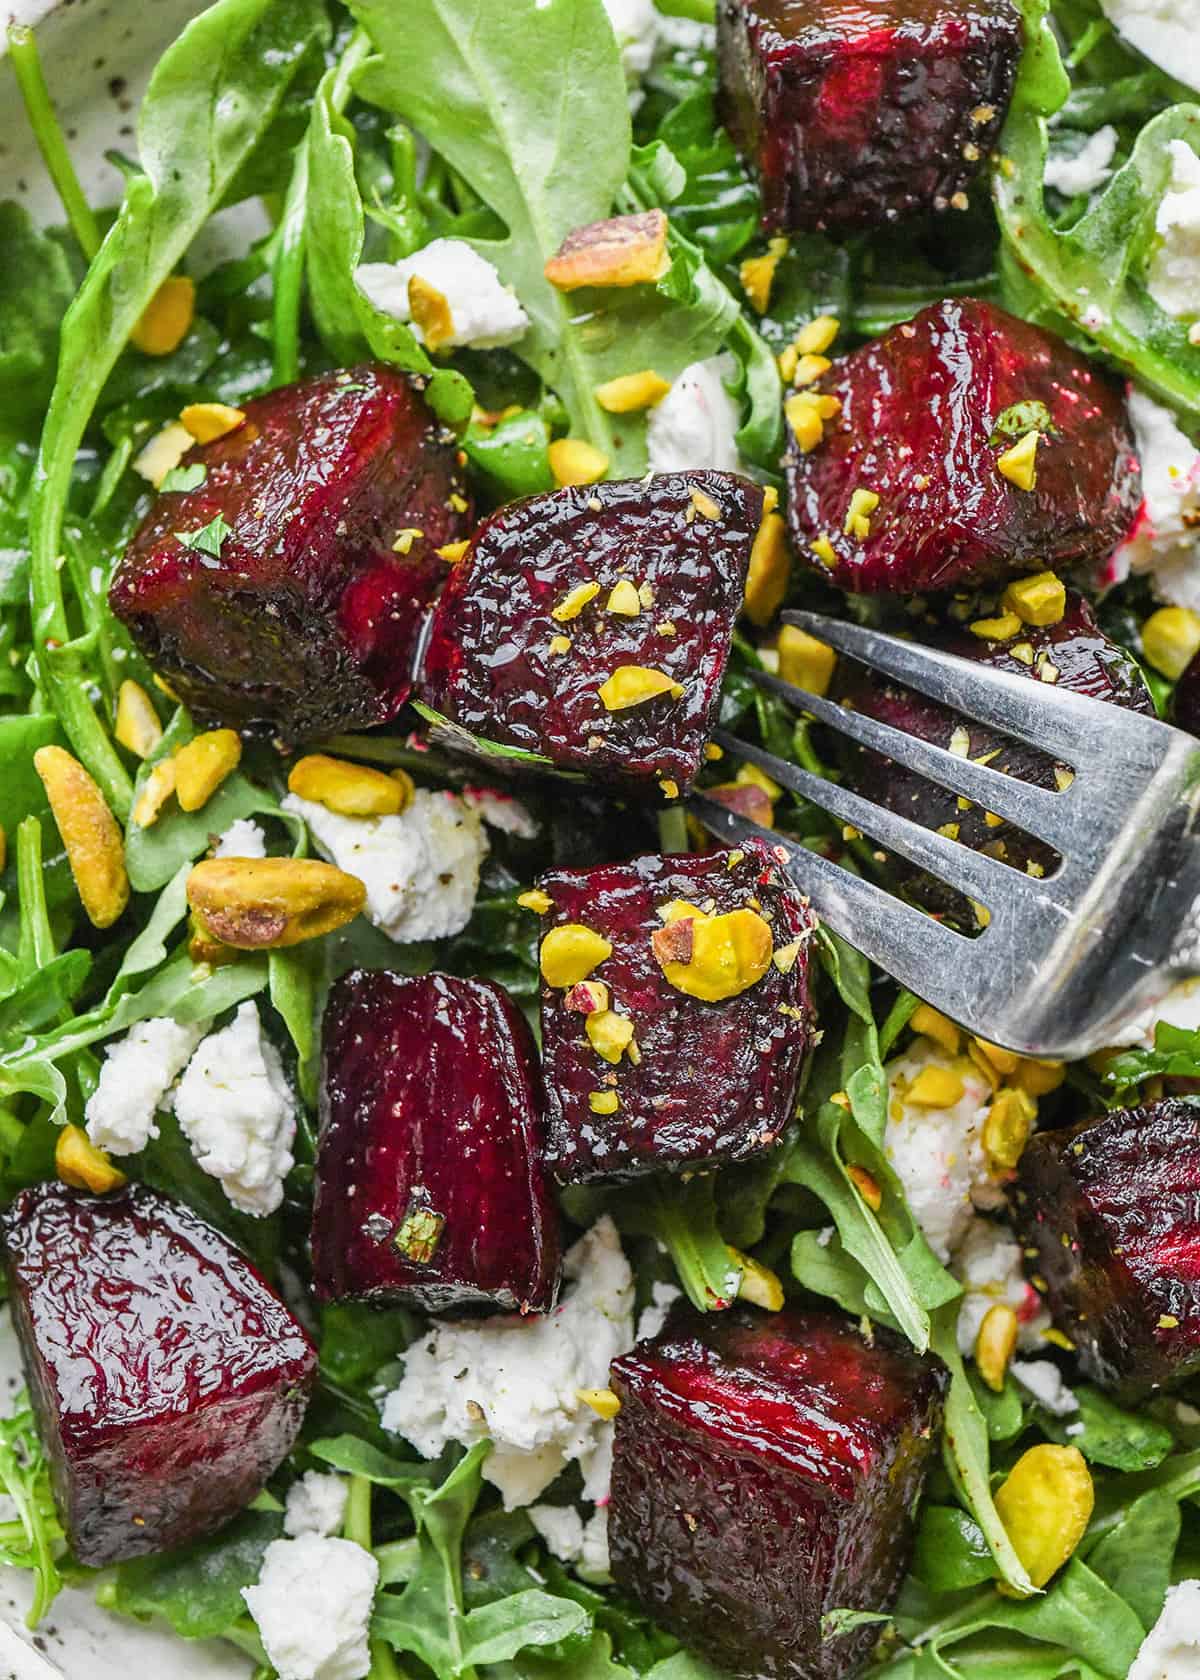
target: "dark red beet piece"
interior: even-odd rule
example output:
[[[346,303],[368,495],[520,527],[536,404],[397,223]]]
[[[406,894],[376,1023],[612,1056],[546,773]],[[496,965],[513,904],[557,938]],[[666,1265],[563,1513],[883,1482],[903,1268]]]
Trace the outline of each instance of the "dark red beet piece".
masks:
[[[59,1512],[75,1557],[93,1568],[178,1545],[218,1528],[255,1497],[296,1441],[316,1368],[316,1354],[300,1324],[246,1258],[188,1208],[137,1184],[102,1198],[48,1183],[22,1190],[1,1217],[14,1319],[40,1433],[49,1458]]]
[[[423,666],[422,698],[433,708],[478,737],[548,756],[557,766],[631,788],[666,781],[685,791],[703,760],[763,506],[763,490],[741,477],[719,472],[697,471],[559,490],[503,507],[480,526],[467,555],[456,568],[437,608]],[[607,709],[598,691],[615,670],[624,666],[649,667],[683,686],[682,695],[666,692],[616,711]],[[635,617],[606,610],[612,591],[620,582],[649,591]],[[575,616],[556,621],[551,612],[585,584],[600,588]],[[569,649],[555,653],[551,643],[569,636]]]
[[[1011,94],[1023,36],[1018,9],[1008,0],[858,0],[719,0],[718,35],[724,120],[761,179],[764,226],[770,230],[826,230],[839,234],[885,224],[919,210],[946,210],[971,182],[1000,130]]]
[[[1196,655],[1190,662],[1179,679],[1173,692],[1171,704],[1171,721],[1178,727],[1200,737],[1200,655]]]
[[[766,848],[750,842],[741,853],[719,850],[701,855],[645,856],[628,863],[550,873],[538,882],[553,904],[543,918],[543,933],[565,924],[583,924],[612,944],[612,953],[589,977],[609,988],[609,1007],[632,1020],[639,1061],[608,1062],[593,1048],[571,989],[542,985],[542,1038],[549,1118],[551,1164],[561,1180],[574,1182],[742,1160],[771,1146],[792,1119],[798,1079],[813,1039],[814,1015],[809,989],[807,945],[815,921]],[[678,900],[721,914],[756,904],[768,922],[785,972],[772,960],[761,979],[734,997],[712,1003],[689,995],[669,982],[650,942],[665,930],[658,908]],[[613,1113],[593,1112],[591,1095],[616,1092],[619,1106]]]
[[[1045,1283],[1046,1302],[1058,1327],[1074,1341],[1081,1366],[1089,1377],[1131,1402],[1200,1373],[1200,1099],[1172,1097],[1145,1107],[1119,1110],[1070,1128],[1034,1135],[1019,1165],[1015,1199],[1016,1218],[1030,1273]]]
[[[549,1311],[558,1293],[561,1251],[558,1215],[544,1168],[541,1083],[530,1029],[501,988],[489,982],[434,974],[410,979],[382,971],[355,971],[336,983],[324,1019],[321,1131],[313,1222],[314,1275],[318,1297],[401,1302],[434,1311],[489,1304],[510,1311]]]
[[[1009,641],[983,641],[965,629],[921,630],[919,640],[969,659],[1153,716],[1154,705],[1135,660],[1100,631],[1089,604],[1080,596],[1069,592],[1066,613],[1059,623],[1042,628],[1028,627]],[[876,801],[932,830],[955,824],[959,843],[990,853],[1017,869],[1050,872],[1058,861],[1052,849],[1006,822],[989,824],[981,807],[960,808],[956,795],[872,752],[846,744],[842,760],[851,786]],[[1005,738],[851,662],[840,662],[834,695],[854,710],[943,747],[949,747],[957,729],[966,729],[967,756],[1037,786],[1055,788],[1065,769],[1037,750]],[[964,902],[942,883],[894,857],[891,871],[913,897],[933,911],[957,916]]]
[[[207,469],[195,490],[161,493],[127,550],[110,589],[110,604],[155,666],[194,711],[232,724],[265,727],[292,740],[386,722],[410,693],[412,660],[424,611],[448,570],[434,549],[467,533],[467,507],[452,434],[440,427],[412,380],[391,367],[376,365],[327,374],[247,402],[244,424],[212,443],[191,448],[182,464]],[[230,527],[215,554],[182,542],[179,537],[209,527],[218,516]],[[404,531],[416,533],[406,554],[393,546]]]
[[[918,1357],[897,1337],[876,1327],[869,1343],[855,1324],[840,1315],[791,1307],[769,1317],[745,1307],[706,1316],[677,1303],[662,1333],[613,1363],[611,1384],[623,1403],[617,1420],[609,1524],[613,1575],[648,1615],[738,1680],[849,1680],[865,1665],[879,1632],[871,1626],[823,1641],[821,1615],[837,1607],[887,1612],[908,1562],[915,1510],[939,1426],[949,1373],[934,1356]]]
[[[1140,471],[1122,393],[1116,384],[1063,341],[981,301],[964,299],[932,306],[868,345],[836,361],[812,389],[837,396],[842,412],[826,423],[824,439],[806,455],[792,438],[787,457],[789,523],[796,546],[814,568],[827,571],[809,545],[825,536],[837,558],[827,574],[838,587],[862,593],[940,591],[1023,573],[1091,564],[1106,559],[1128,531],[1142,500]],[[1017,440],[1012,434],[990,441],[1000,418],[1025,403],[1041,403],[1055,429],[1038,445],[1035,488],[1023,490],[1000,474],[996,461]],[[855,489],[878,494],[866,539],[846,534],[844,526]]]

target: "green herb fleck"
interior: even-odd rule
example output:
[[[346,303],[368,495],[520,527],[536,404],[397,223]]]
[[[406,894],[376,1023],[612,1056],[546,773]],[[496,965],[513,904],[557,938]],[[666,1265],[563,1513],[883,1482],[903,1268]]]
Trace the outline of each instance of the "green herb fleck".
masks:
[[[989,438],[989,444],[996,446],[1009,439],[1018,438],[1032,431],[1037,431],[1045,435],[1055,435],[1056,429],[1046,406],[1041,400],[1031,399],[1013,404],[998,415]]]
[[[206,481],[207,469],[202,463],[194,463],[185,467],[175,467],[169,470],[159,486],[160,492],[186,492],[198,488]]]
[[[220,513],[209,524],[195,531],[174,533],[178,541],[186,547],[214,557],[219,557],[224,542],[231,533],[232,528]]]

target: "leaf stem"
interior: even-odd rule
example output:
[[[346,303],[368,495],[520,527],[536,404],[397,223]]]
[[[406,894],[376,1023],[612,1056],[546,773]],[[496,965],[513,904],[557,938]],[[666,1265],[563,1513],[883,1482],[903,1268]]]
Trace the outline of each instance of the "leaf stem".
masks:
[[[342,1531],[343,1537],[357,1544],[368,1552],[372,1551],[371,1505],[372,1489],[370,1480],[364,1475],[351,1476]],[[378,1636],[370,1639],[370,1667],[367,1680],[403,1680],[389,1644]]]
[[[10,24],[7,33],[9,54],[33,134],[78,243],[89,262],[96,256],[101,244],[99,226],[83,192],[47,87],[33,30],[26,25]]]

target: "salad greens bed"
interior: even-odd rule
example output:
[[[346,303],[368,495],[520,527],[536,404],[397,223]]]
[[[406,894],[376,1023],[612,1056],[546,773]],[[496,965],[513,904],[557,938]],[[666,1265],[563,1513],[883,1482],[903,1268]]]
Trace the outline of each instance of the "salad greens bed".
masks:
[[[1027,44],[990,199],[981,192],[948,241],[921,224],[836,245],[817,234],[793,238],[779,263],[767,316],[748,309],[738,264],[761,251],[755,189],[715,116],[715,69],[708,45],[660,50],[631,121],[627,84],[602,0],[330,0],[218,0],[167,50],[147,90],[116,216],[83,201],[26,35],[10,44],[28,109],[63,200],[67,226],[43,231],[16,202],[0,210],[0,824],[8,843],[0,909],[0,1193],[52,1176],[58,1126],[81,1119],[107,1041],[144,1018],[208,1021],[257,996],[286,1056],[304,1107],[284,1207],[263,1220],[236,1213],[167,1115],[130,1174],[187,1200],[274,1275],[284,1263],[301,1273],[313,1172],[317,1028],[328,985],[351,965],[483,974],[529,1005],[537,992],[536,928],[515,897],[604,807],[599,799],[533,794],[541,838],[496,842],[471,924],[452,942],[397,946],[363,922],[321,940],[208,970],[188,956],[185,877],[214,834],[249,816],[301,854],[305,825],[279,807],[285,784],[273,749],[253,746],[207,807],[127,830],[133,908],[114,941],[85,922],[32,757],[49,742],[71,748],[123,823],[153,766],[194,734],[187,710],[172,705],[161,746],[137,771],[110,727],[121,681],[138,680],[167,712],[169,701],[105,604],[110,571],[148,502],[133,457],[189,401],[236,403],[275,384],[370,355],[430,377],[429,400],[461,440],[485,501],[553,487],[546,449],[564,431],[603,450],[616,477],[645,470],[642,418],[606,414],[595,386],[647,366],[667,378],[724,348],[735,359],[742,456],[770,479],[782,446],[777,354],[816,313],[836,315],[846,342],[882,331],[948,294],[982,295],[1056,330],[1169,403],[1190,432],[1200,426],[1200,350],[1139,282],[1170,168],[1168,145],[1198,119],[1185,90],[1122,46],[1091,0],[1025,0]],[[938,1352],[952,1371],[943,1467],[931,1479],[910,1577],[893,1618],[880,1618],[879,1674],[902,1680],[1003,1673],[1009,1680],[1124,1676],[1173,1579],[1200,1574],[1200,1414],[1161,1401],[1134,1416],[1085,1386],[1071,1435],[1097,1480],[1097,1510],[1080,1549],[1049,1589],[1032,1597],[991,1492],[1026,1446],[1066,1439],[1063,1424],[1008,1382],[993,1394],[960,1359],[954,1332],[961,1288],[926,1244],[883,1149],[887,1091],[883,1064],[916,1006],[836,936],[820,935],[822,1041],[791,1142],[761,1163],[633,1190],[568,1193],[567,1213],[582,1225],[605,1209],[618,1221],[644,1297],[669,1268],[701,1311],[738,1282],[730,1243],[807,1289]],[[299,1448],[270,1491],[214,1539],[104,1572],[94,1590],[114,1613],[165,1620],[185,1639],[221,1635],[266,1662],[241,1596],[282,1527],[281,1493],[300,1469],[332,1466],[352,1478],[345,1534],[375,1551],[382,1573],[372,1638],[372,1680],[433,1674],[439,1680],[699,1680],[714,1673],[609,1591],[586,1586],[545,1553],[525,1513],[504,1514],[480,1479],[487,1445],[429,1464],[380,1429],[374,1394],[420,1327],[414,1316],[338,1306],[320,1315],[320,1383]],[[399,260],[439,235],[467,239],[516,291],[533,325],[513,351],[463,352],[434,364],[407,327],[376,309],[353,282],[360,260]],[[585,318],[543,277],[566,231],[614,211],[669,209],[671,266],[656,286],[612,292]],[[0,1478],[16,1509],[0,1527],[0,1560],[35,1573],[34,1617],[84,1572],[64,1554],[41,1448],[24,1409],[0,1426]],[[153,358],[130,346],[130,330],[215,214],[255,197],[269,207],[271,231],[199,278],[195,322],[177,351]],[[1155,1050],[1125,1052],[1103,1071],[1074,1067],[1046,1113],[1126,1100],[1164,1076],[1200,1077],[1200,1035],[1162,1026]],[[818,770],[808,733],[746,681],[758,650],[739,640],[723,694],[723,722]],[[1049,145],[1067,155],[1107,122],[1119,130],[1116,166],[1104,190],[1071,203],[1042,187]],[[338,738],[329,749],[454,786],[462,772],[436,746],[389,735]],[[625,835],[650,847],[686,844],[682,818],[619,812]],[[1133,651],[1148,599],[1134,583],[1109,598],[1104,620]],[[822,813],[796,799],[779,822],[816,846],[831,832]],[[884,1192],[872,1212],[845,1167],[865,1164]],[[662,10],[705,20],[707,0],[674,0]],[[498,426],[471,420],[475,406],[510,411]],[[805,599],[845,610],[813,579]]]

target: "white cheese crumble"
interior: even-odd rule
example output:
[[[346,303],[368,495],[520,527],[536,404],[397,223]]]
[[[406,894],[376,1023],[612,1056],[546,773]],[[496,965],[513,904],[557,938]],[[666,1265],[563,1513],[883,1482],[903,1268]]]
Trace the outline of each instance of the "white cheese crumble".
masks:
[[[997,1208],[1004,1203],[1003,1193],[990,1178],[982,1143],[982,1131],[992,1093],[985,1077],[964,1057],[952,1058],[929,1040],[917,1040],[905,1054],[892,1060],[885,1069],[889,1087],[884,1151],[901,1181],[911,1211],[936,1256],[945,1264],[970,1227],[974,1208]],[[927,1067],[954,1074],[962,1081],[963,1093],[951,1107],[930,1107],[907,1104],[906,1090]]]
[[[1200,90],[1200,32],[1197,27],[1194,5],[1176,0],[1100,0],[1103,12],[1125,40],[1161,69],[1194,89]]]
[[[1127,399],[1142,469],[1143,504],[1131,535],[1113,556],[1109,582],[1121,581],[1130,571],[1153,574],[1154,593],[1169,604],[1200,609],[1200,454],[1177,425],[1172,412],[1139,391],[1131,390]]]
[[[335,1534],[342,1526],[348,1494],[348,1484],[345,1478],[335,1473],[325,1473],[313,1470],[307,1472],[291,1486],[285,1499],[284,1534],[293,1538],[306,1534],[314,1534],[324,1538]]]
[[[577,1574],[586,1581],[602,1584],[611,1579],[607,1531],[607,1509],[599,1508],[586,1522],[575,1506],[563,1507],[539,1504],[530,1507],[528,1513],[537,1531],[554,1557],[574,1567]]]
[[[656,1337],[664,1327],[672,1303],[681,1297],[682,1292],[675,1286],[667,1283],[655,1282],[652,1287],[652,1301],[643,1310],[638,1320],[635,1339],[640,1342]]]
[[[205,1038],[191,1059],[174,1095],[174,1111],[200,1168],[218,1178],[230,1202],[241,1211],[258,1217],[272,1213],[283,1201],[283,1181],[294,1162],[291,1152],[296,1123],[295,1102],[276,1050],[263,1033],[255,1003],[245,1001],[230,1024]]]
[[[163,1016],[136,1023],[124,1037],[109,1045],[96,1088],[86,1104],[85,1117],[89,1138],[99,1148],[118,1156],[143,1150],[150,1138],[158,1136],[155,1114],[204,1035],[206,1024],[183,1025]]]
[[[1154,253],[1147,276],[1147,287],[1155,301],[1169,314],[1177,318],[1190,319],[1200,314],[1200,155],[1185,141],[1173,140],[1168,145],[1172,166],[1171,179],[1158,207],[1155,226],[1160,242]]]
[[[1035,1289],[1024,1276],[1020,1246],[1008,1224],[983,1217],[973,1219],[955,1253],[951,1269],[964,1290],[957,1323],[958,1345],[964,1356],[973,1354],[982,1321],[992,1306],[1002,1304],[1012,1307],[1019,1321],[1018,1346],[1029,1352],[1043,1345],[1045,1331],[1052,1322]]]
[[[1012,1376],[1034,1399],[1045,1410],[1055,1416],[1061,1417],[1071,1415],[1079,1410],[1079,1403],[1074,1393],[1066,1384],[1057,1366],[1051,1360],[1032,1360],[1028,1361],[1013,1361],[1009,1368]]]
[[[511,794],[490,788],[467,787],[462,790],[461,798],[466,805],[478,814],[488,826],[522,839],[534,839],[540,831],[540,826],[524,804]]]
[[[370,1671],[369,1625],[380,1566],[372,1554],[352,1541],[309,1534],[274,1541],[267,1547],[257,1584],[241,1591],[279,1680],[361,1680]]]
[[[344,816],[290,794],[283,799],[283,807],[303,816],[320,850],[341,869],[363,881],[367,891],[366,916],[398,944],[451,936],[463,930],[472,914],[478,889],[480,868],[489,846],[479,815],[450,791],[417,789],[410,805],[398,815],[364,818]]]
[[[635,86],[651,67],[659,37],[660,15],[652,0],[602,0],[616,36],[627,81],[631,87]]]
[[[741,423],[739,407],[725,389],[724,380],[732,377],[736,367],[731,357],[723,354],[689,365],[675,379],[667,395],[650,413],[647,430],[649,468],[654,474],[705,468],[737,472],[741,466],[735,435]]]
[[[1141,1646],[1127,1680],[1200,1680],[1200,1579],[1190,1579],[1169,1588],[1162,1613]]]
[[[452,335],[439,348],[471,347],[482,349],[512,345],[525,335],[530,321],[512,289],[503,283],[496,267],[463,240],[438,238],[408,258],[394,263],[366,263],[355,269],[354,282],[377,310],[405,323],[412,320],[409,293],[411,279],[418,278],[443,296],[450,310]],[[413,324],[414,336],[424,343],[422,328]]]
[[[1081,147],[1072,154],[1052,153],[1048,160],[1045,171],[1045,184],[1069,197],[1093,192],[1107,180],[1112,173],[1111,166],[1118,139],[1118,131],[1113,125],[1105,125],[1089,136]]]
[[[611,1462],[613,1426],[578,1398],[578,1390],[607,1387],[611,1361],[633,1345],[633,1279],[612,1220],[604,1215],[568,1253],[563,1266],[568,1288],[558,1309],[546,1316],[499,1317],[480,1322],[440,1322],[407,1352],[403,1381],[382,1401],[382,1425],[411,1442],[426,1458],[437,1457],[451,1440],[467,1446],[489,1436],[496,1445],[483,1464],[483,1476],[499,1488],[507,1510],[532,1503],[571,1461],[580,1464],[586,1498],[595,1502],[607,1496]]]
[[[1111,1048],[1135,1047],[1153,1049],[1156,1025],[1162,1023],[1188,1031],[1200,1030],[1200,979],[1193,978],[1177,983],[1160,1001],[1137,1015],[1113,1037]]]
[[[213,852],[215,858],[244,858],[261,859],[267,856],[265,833],[258,823],[249,818],[239,818],[219,837]]]

